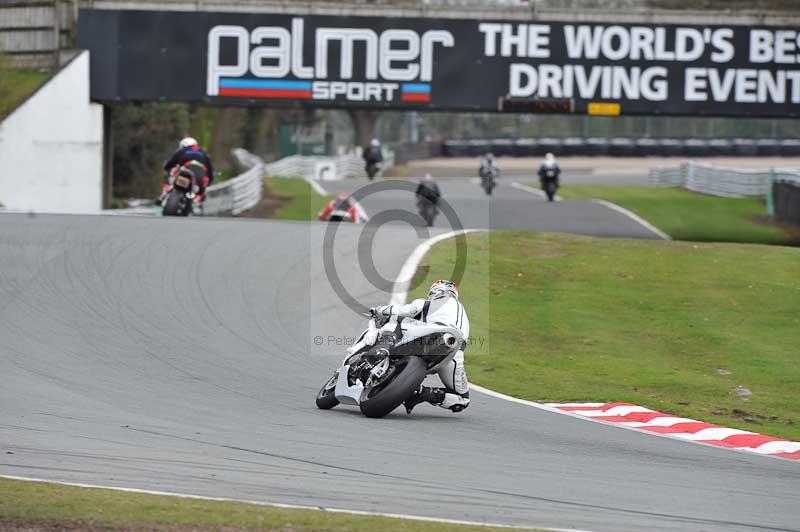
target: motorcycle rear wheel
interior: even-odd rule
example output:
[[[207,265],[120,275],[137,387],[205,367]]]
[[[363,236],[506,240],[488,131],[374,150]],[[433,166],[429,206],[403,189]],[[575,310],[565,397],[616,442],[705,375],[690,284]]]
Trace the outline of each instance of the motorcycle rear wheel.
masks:
[[[551,183],[547,183],[545,186],[545,192],[547,196],[549,202],[553,202],[554,200],[555,195],[556,191],[556,187],[555,184]]]
[[[185,196],[180,191],[173,189],[168,195],[164,203],[164,207],[162,213],[165,216],[188,216],[188,210],[185,205],[181,204],[185,202]]]
[[[360,405],[361,412],[366,416],[372,418],[380,418],[387,415],[399,406],[417,390],[425,378],[427,371],[426,363],[418,356],[407,356],[405,366],[397,367],[395,373],[374,387],[366,388],[362,394]]]

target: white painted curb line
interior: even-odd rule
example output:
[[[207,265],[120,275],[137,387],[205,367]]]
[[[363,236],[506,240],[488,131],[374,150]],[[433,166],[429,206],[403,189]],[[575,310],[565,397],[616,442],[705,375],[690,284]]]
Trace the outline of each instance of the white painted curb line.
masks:
[[[315,192],[320,195],[323,196],[327,195],[327,193],[325,189],[319,184],[319,182],[309,177],[304,178],[310,185]]]
[[[99,485],[84,483],[69,482],[27,477],[0,475],[0,478],[47,483],[87,488],[105,489],[124,492],[169,496],[190,499],[229,502],[235,502],[280,508],[304,510],[311,510],[352,515],[381,517],[448,524],[515,529],[529,529],[553,532],[592,532],[587,530],[503,524],[450,519],[403,514],[388,513],[302,505],[297,505],[264,501],[251,500],[204,496],[183,493]],[[418,246],[403,266],[394,287],[392,298],[393,305],[405,303],[410,282],[420,262],[429,249],[437,242],[460,235],[483,231],[475,229],[468,229],[446,233],[430,238]],[[472,386],[478,391],[484,391],[481,387]],[[497,393],[486,390],[490,395]],[[529,402],[508,398],[515,401]],[[555,408],[551,411],[558,412]]]
[[[545,192],[530,186],[517,182],[513,182],[509,185],[519,190],[522,190],[535,195],[547,201],[547,196]],[[558,202],[562,201],[562,197],[556,194],[554,197],[554,201]]]
[[[574,412],[566,411],[540,403],[513,397],[470,383],[470,389],[498,399],[561,415],[569,416],[581,420],[633,431],[639,434],[652,436],[700,445],[719,450],[740,452],[752,456],[762,456],[772,458],[783,458],[762,454],[755,453],[739,448],[722,447],[698,441],[689,440],[671,435],[639,430],[637,427],[629,426],[583,416]],[[427,251],[435,244],[443,240],[463,234],[478,232],[486,232],[487,230],[469,229],[471,230],[452,231],[429,239],[418,246],[412,253],[404,264],[395,283],[391,300],[391,305],[401,305],[406,303],[408,289],[410,281]]]
[[[552,532],[590,532],[572,529],[517,526],[504,524],[487,523],[410,515],[341,509],[316,506],[297,505],[262,501],[237,499],[196,495],[182,493],[98,485],[84,483],[68,482],[25,477],[4,475],[0,475],[0,478],[15,480],[46,483],[85,488],[103,489],[123,492],[175,497],[188,499],[224,502],[233,502],[288,509],[307,510],[353,515],[381,517],[450,524],[488,527],[544,530]]]
[[[603,205],[615,211],[620,213],[643,226],[663,240],[671,240],[671,237],[667,234],[654,226],[631,211],[609,201],[598,199],[592,199],[591,202],[598,204]]]
[[[663,240],[672,240],[670,236],[661,230],[651,224],[631,211],[609,201],[598,199],[590,199],[591,202],[602,205],[619,213],[625,216],[639,224]],[[516,182],[512,182],[511,186],[517,189],[529,192],[539,197],[546,199],[546,194],[540,190],[534,188],[530,186]],[[562,197],[555,195],[555,201],[562,201]]]
[[[440,241],[471,233],[488,231],[481,229],[466,229],[462,230],[449,232],[430,238],[416,247],[404,264],[395,282],[391,299],[390,304],[395,305],[400,305],[405,304],[410,283],[422,259],[432,246]]]

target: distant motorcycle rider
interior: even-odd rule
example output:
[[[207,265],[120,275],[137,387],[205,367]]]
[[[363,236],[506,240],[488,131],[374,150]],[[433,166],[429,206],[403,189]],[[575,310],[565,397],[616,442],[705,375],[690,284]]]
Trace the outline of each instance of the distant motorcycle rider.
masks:
[[[436,182],[430,174],[426,174],[417,187],[415,194],[418,201],[428,201],[437,206],[441,197],[441,192]]]
[[[559,180],[561,169],[554,156],[552,153],[547,153],[544,160],[540,166],[538,174],[543,189],[547,179],[554,179],[557,189],[560,185]]]
[[[349,221],[356,223],[366,223],[369,219],[361,205],[345,192],[339,192],[318,214],[319,221],[329,221],[332,214],[337,211],[346,212],[349,217]]]
[[[195,192],[199,201],[204,200],[205,190],[213,180],[214,171],[210,157],[199,145],[196,139],[187,136],[180,141],[178,149],[165,161],[163,168],[168,173],[162,189],[162,195],[168,191],[176,175],[180,172],[191,172],[196,188]]]
[[[489,152],[482,157],[480,166],[479,171],[479,177],[484,178],[496,175],[498,171],[495,158],[493,153]]]
[[[362,155],[365,162],[365,170],[371,179],[377,171],[378,166],[383,160],[381,145],[380,141],[376,138],[373,138],[368,146],[364,150]]]
[[[393,316],[408,317],[428,323],[439,323],[459,329],[462,333],[464,342],[451,361],[437,371],[445,388],[439,388],[421,386],[413,396],[405,401],[404,405],[409,414],[418,403],[425,402],[456,412],[464,410],[469,404],[469,386],[464,365],[464,351],[468,341],[470,330],[469,321],[464,307],[459,300],[459,293],[455,284],[448,280],[437,280],[431,286],[425,299],[416,299],[405,305],[385,305],[372,308],[370,311],[373,316],[387,318]],[[370,327],[365,334],[362,341],[369,345],[374,345],[378,336],[378,329],[370,319]]]
[[[420,216],[424,221],[425,225],[429,227],[433,226],[434,220],[438,212],[438,205],[441,197],[441,193],[438,186],[430,174],[426,174],[425,178],[419,183],[415,192],[417,203],[417,208]]]

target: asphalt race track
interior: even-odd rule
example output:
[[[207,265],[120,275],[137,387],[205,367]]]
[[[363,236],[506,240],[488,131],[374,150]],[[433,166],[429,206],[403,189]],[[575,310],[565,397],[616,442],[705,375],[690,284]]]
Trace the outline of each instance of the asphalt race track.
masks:
[[[471,407],[460,416],[422,404],[410,417],[398,411],[381,420],[366,419],[355,409],[316,410],[314,395],[339,362],[349,336],[359,334],[363,321],[332,290],[321,259],[325,224],[246,220],[14,215],[0,215],[0,474],[214,496],[521,525],[608,531],[678,531],[800,530],[800,468],[797,463],[645,435],[475,394]],[[362,227],[342,226],[332,257],[343,284],[358,301],[378,304],[390,296],[364,282],[356,257]],[[392,280],[419,241],[414,231],[399,223],[378,228],[373,248],[377,271]],[[524,192],[500,189],[491,202],[522,200]],[[522,223],[491,214],[499,227]],[[541,209],[567,208],[567,203],[551,205],[541,203]]]
[[[443,198],[452,205],[464,228],[520,229],[524,228],[540,231],[571,233],[607,237],[644,238],[658,238],[649,230],[627,217],[604,206],[588,201],[569,200],[550,203],[532,192],[513,187],[510,183],[526,184],[538,189],[538,183],[510,177],[498,179],[498,186],[488,198],[480,186],[466,178],[437,178]],[[416,212],[414,196],[403,190],[391,190],[369,195],[361,202],[369,215],[389,209],[400,208]],[[347,180],[324,185],[327,192],[332,193],[342,191],[352,193],[367,184],[368,180]],[[449,224],[440,215],[434,226],[451,228]]]

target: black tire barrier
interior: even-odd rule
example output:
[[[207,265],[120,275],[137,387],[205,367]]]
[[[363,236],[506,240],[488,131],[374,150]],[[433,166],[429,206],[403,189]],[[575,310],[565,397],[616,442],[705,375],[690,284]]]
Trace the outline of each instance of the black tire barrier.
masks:
[[[757,151],[757,156],[778,156],[780,153],[780,144],[778,140],[772,139],[760,139],[756,141]]]
[[[575,137],[568,137],[563,140],[562,145],[561,151],[564,153],[568,153],[575,156],[582,156],[587,155],[587,151],[585,148],[586,144],[583,138]]]
[[[725,156],[800,156],[800,139],[719,139],[691,138],[685,139],[669,138],[589,137],[569,137],[563,138],[544,137],[540,138],[447,140],[441,144],[441,155],[448,157],[479,157],[490,151],[497,156],[528,157],[542,157],[550,151],[557,156],[602,156],[606,155],[619,157],[642,156],[686,157]]]
[[[700,157],[709,155],[709,149],[708,142],[703,139],[696,139],[687,139],[684,143],[684,154],[689,157]]]
[[[513,156],[513,151],[514,141],[511,139],[496,139],[492,141],[491,148],[492,153],[496,156]]]
[[[623,137],[618,137],[610,139],[608,150],[608,155],[618,157],[633,156],[640,155],[636,153],[636,147],[634,142],[632,139]]]
[[[466,157],[467,155],[466,145],[460,141],[447,141],[442,144],[442,150],[441,154],[445,157]]]
[[[467,154],[472,157],[479,157],[483,155],[492,150],[491,144],[484,141],[468,141],[467,146]]]
[[[660,144],[657,139],[647,138],[642,138],[634,141],[636,154],[637,153],[645,154],[653,156],[663,156],[663,151]]]
[[[733,146],[730,140],[724,139],[711,139],[707,144],[708,154],[711,156],[722,156],[729,155],[733,151]]]
[[[779,155],[785,157],[792,156],[796,156],[800,155],[800,140],[794,139],[788,139],[780,142],[779,147]]]
[[[684,142],[678,139],[668,138],[659,139],[659,148],[664,156],[668,156],[678,157],[683,156],[684,152]]]
[[[539,151],[538,155],[544,156],[547,153],[551,153],[558,154],[563,153],[562,150],[563,144],[562,139],[558,138],[553,138],[545,137],[538,139]]]
[[[425,141],[427,142],[407,143],[403,143],[391,146],[395,154],[395,164],[403,164],[411,160],[416,160],[440,156],[444,154],[444,147],[440,141]]]
[[[744,156],[755,156],[758,154],[758,150],[755,139],[735,138],[732,142],[732,148],[735,155]]]
[[[586,143],[587,155],[594,156],[604,156],[608,154],[608,139],[603,137],[597,138],[594,137],[586,139]]]
[[[772,184],[773,201],[775,218],[781,222],[800,226],[800,182],[777,181]]]

